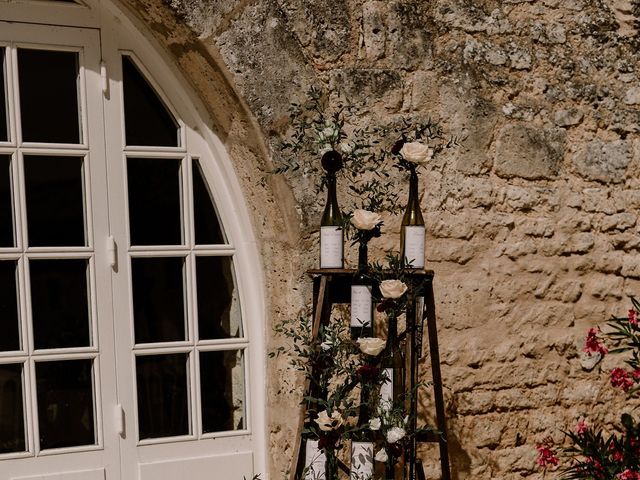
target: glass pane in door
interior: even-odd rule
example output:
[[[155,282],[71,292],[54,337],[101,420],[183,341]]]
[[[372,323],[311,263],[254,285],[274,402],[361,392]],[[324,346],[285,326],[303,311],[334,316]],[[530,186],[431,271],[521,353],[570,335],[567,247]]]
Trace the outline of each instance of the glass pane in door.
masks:
[[[175,147],[179,145],[178,125],[172,114],[168,110],[162,101],[138,69],[131,58],[123,55],[122,61],[124,100],[125,130],[126,145],[145,146],[171,146]]]
[[[37,403],[40,449],[47,449],[86,445],[91,445],[96,443],[94,420],[95,414],[93,378],[93,362],[90,358],[79,360],[69,360],[37,362],[35,370],[36,376]]]
[[[77,259],[35,260],[31,259],[29,263],[32,313],[33,337],[35,349],[40,349],[74,347],[85,347],[90,345],[90,323],[88,289],[88,261],[84,259]]]
[[[11,157],[8,155],[0,155],[0,248],[5,247],[11,247],[15,246],[14,239],[14,225],[13,221],[14,215],[14,211],[12,198],[11,171]]]
[[[22,140],[28,142],[69,143],[76,144],[81,142],[80,131],[79,95],[79,65],[77,52],[30,49],[20,48],[18,52],[18,70],[20,98],[19,104],[22,136]]]
[[[194,214],[195,243],[199,245],[214,244],[223,244],[225,241],[214,204],[213,199],[205,180],[199,161],[194,160],[193,165],[193,192]]]
[[[200,353],[200,375],[203,433],[245,429],[244,403],[245,391],[243,356],[243,352],[239,350],[229,351],[209,351]]]
[[[25,155],[24,160],[25,190],[27,209],[28,241],[30,246],[86,246],[85,223],[83,165],[83,157],[43,156]]]
[[[127,163],[127,172],[129,207],[129,220],[131,245],[177,245],[182,244],[182,222],[181,179],[180,175],[181,161],[177,159],[151,158],[128,158]]]
[[[184,295],[184,259],[180,257],[163,257],[159,258],[135,258],[131,260],[132,270],[133,299],[135,343],[139,344],[146,343],[180,341],[186,339],[186,317]]]
[[[8,110],[6,102],[7,97],[6,88],[7,83],[6,78],[6,66],[5,68],[6,49],[0,46],[0,141],[8,141]]]
[[[201,340],[210,339],[237,338],[242,336],[240,304],[234,278],[233,267],[231,257],[205,256],[197,256],[196,261],[196,272],[198,319],[199,336]]]
[[[14,351],[20,349],[20,321],[18,311],[17,268],[17,261],[0,261],[0,351]]]
[[[136,373],[137,387],[139,439],[144,439],[188,435],[190,431],[187,354],[142,355],[136,358]]]
[[[26,447],[22,374],[23,368],[23,364],[0,364],[0,454],[4,453],[19,452],[25,451]]]

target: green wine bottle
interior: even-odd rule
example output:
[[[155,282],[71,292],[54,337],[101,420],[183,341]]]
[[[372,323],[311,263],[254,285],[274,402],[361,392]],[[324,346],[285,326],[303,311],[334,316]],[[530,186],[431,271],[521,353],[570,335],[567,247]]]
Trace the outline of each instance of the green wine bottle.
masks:
[[[327,188],[327,198],[325,207],[320,224],[320,268],[343,268],[344,246],[343,217],[337,201],[336,184],[336,172],[342,168],[342,156],[337,152],[332,150],[323,154],[322,161],[322,166],[326,170],[325,181]]]
[[[350,480],[359,480],[372,479],[374,472],[374,453],[375,433],[369,428],[370,416],[370,411],[371,385],[364,381],[361,385],[361,400],[357,424],[358,431],[354,435],[351,446],[351,457]]]
[[[351,289],[351,313],[350,330],[352,339],[356,339],[360,337],[373,337],[373,306],[372,293],[373,281],[368,275],[368,264],[367,260],[368,252],[367,244],[363,241],[359,246],[359,250],[358,269],[352,280]]]
[[[420,207],[420,203],[418,191],[418,176],[413,165],[410,168],[410,178],[409,197],[402,221],[401,236],[401,251],[407,268],[423,269],[425,265],[425,224]]]

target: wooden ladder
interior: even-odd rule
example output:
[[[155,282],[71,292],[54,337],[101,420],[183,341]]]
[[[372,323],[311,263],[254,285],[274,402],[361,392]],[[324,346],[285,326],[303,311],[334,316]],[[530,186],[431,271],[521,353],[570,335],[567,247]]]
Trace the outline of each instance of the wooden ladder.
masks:
[[[425,476],[422,463],[417,457],[417,448],[419,443],[439,443],[442,480],[451,480],[442,380],[440,366],[433,284],[434,273],[430,270],[412,269],[405,271],[410,280],[408,294],[412,301],[408,302],[407,313],[405,365],[407,391],[415,391],[419,377],[419,359],[422,355],[423,325],[426,320],[432,373],[437,432],[427,432],[413,438],[406,453],[406,466],[403,480],[424,480]],[[313,278],[313,314],[312,339],[317,338],[320,327],[329,323],[333,304],[350,304],[350,288],[355,269],[317,269],[306,272]],[[299,413],[297,430],[292,457],[293,461],[288,480],[295,480],[296,467],[304,454],[301,448],[307,402],[303,402]],[[417,395],[408,395],[405,410],[414,423],[413,430],[417,425]],[[305,379],[303,398],[309,396],[310,380]]]

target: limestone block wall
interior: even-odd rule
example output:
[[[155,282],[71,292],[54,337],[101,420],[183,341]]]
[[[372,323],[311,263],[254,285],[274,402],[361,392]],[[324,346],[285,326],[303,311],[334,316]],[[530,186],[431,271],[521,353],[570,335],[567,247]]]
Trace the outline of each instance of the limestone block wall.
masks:
[[[292,316],[310,300],[308,281],[302,272],[317,265],[317,217],[324,201],[310,194],[309,180],[301,177],[259,179],[279,158],[278,142],[290,126],[286,108],[312,85],[339,88],[360,107],[359,122],[368,123],[405,116],[439,118],[446,130],[466,136],[463,147],[434,161],[421,175],[422,205],[427,225],[427,261],[436,273],[436,296],[455,479],[542,479],[535,467],[535,443],[550,434],[561,441],[560,428],[571,428],[578,416],[587,412],[591,421],[614,421],[622,396],[608,388],[606,374],[584,372],[579,359],[586,328],[627,311],[626,295],[640,295],[640,133],[640,1],[625,0],[128,0],[129,7],[145,21],[175,58],[215,118],[213,126],[226,143],[247,196],[264,260],[265,281],[269,294],[267,335],[282,316]],[[300,398],[290,391],[297,385],[282,360],[269,362],[268,376],[272,479],[288,466],[288,450],[297,421],[291,414]],[[379,253],[397,245],[398,221],[390,218],[385,235],[371,246]],[[432,479],[437,477],[437,456],[424,459]],[[429,397],[421,399],[427,413]]]

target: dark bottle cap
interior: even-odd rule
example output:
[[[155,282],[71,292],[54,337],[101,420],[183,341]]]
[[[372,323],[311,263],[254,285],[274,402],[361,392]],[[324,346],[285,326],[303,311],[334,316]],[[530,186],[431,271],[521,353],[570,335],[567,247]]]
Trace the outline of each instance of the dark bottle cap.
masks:
[[[329,174],[333,174],[340,170],[343,166],[343,161],[342,156],[338,152],[334,150],[330,150],[323,155],[321,161],[323,167]]]

